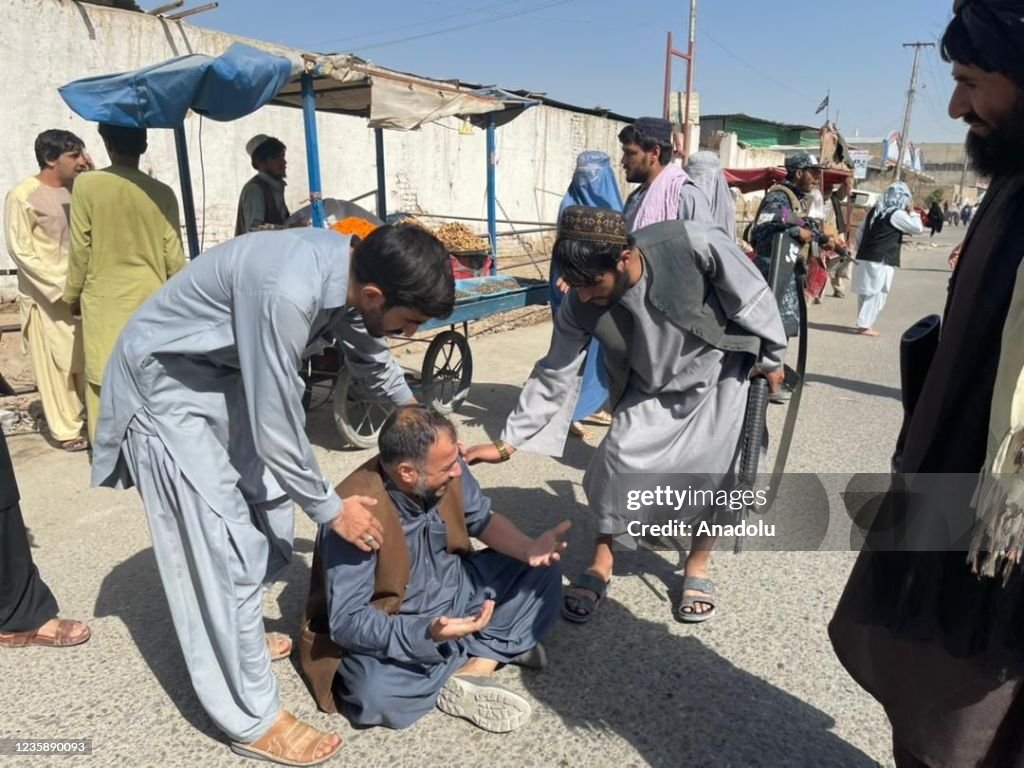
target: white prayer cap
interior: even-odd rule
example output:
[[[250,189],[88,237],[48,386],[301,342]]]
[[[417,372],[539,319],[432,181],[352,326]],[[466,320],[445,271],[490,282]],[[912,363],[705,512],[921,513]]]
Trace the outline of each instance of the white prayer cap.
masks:
[[[257,134],[249,140],[245,146],[245,150],[250,157],[251,158],[256,150],[264,143],[272,138],[264,134]]]

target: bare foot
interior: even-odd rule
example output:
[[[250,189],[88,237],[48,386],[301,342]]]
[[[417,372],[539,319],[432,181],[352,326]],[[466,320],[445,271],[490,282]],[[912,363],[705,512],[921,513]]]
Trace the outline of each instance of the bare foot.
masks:
[[[472,657],[454,674],[462,676],[489,677],[494,673],[497,667],[497,663],[495,660],[479,657]]]
[[[857,333],[864,336],[869,337],[879,337],[880,333],[870,328],[861,328],[857,327]]]
[[[585,428],[581,422],[575,421],[570,424],[569,433],[570,435],[579,439],[584,440],[588,439],[592,434]]]
[[[293,645],[291,640],[287,635],[277,632],[267,632],[266,635],[271,661],[274,661],[286,658],[290,655]]]

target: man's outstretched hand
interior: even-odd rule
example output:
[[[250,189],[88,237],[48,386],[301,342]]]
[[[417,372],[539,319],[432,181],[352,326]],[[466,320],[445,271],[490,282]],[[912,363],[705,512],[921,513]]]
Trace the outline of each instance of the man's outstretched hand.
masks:
[[[571,521],[566,520],[535,538],[527,549],[525,560],[532,567],[539,567],[548,566],[560,560],[561,553],[567,548],[567,543],[563,540],[571,525]]]
[[[429,632],[435,643],[465,637],[475,633],[487,627],[492,618],[495,605],[494,600],[485,600],[477,616],[473,616],[458,618],[443,616],[433,620],[429,626]]]
[[[343,539],[365,552],[370,552],[379,549],[383,542],[383,529],[381,524],[368,508],[377,504],[376,499],[364,496],[351,496],[343,500],[341,512],[331,521],[330,526],[332,530]]]
[[[471,466],[480,463],[500,463],[503,459],[497,446],[492,443],[486,443],[469,447],[462,451],[466,463]],[[506,449],[509,455],[515,453],[515,448],[506,445]]]

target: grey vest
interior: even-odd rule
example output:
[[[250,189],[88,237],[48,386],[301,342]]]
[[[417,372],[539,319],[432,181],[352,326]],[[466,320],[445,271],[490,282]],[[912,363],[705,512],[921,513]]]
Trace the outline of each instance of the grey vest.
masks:
[[[741,328],[726,316],[709,277],[700,270],[694,257],[695,253],[710,254],[704,224],[675,220],[653,224],[633,234],[651,277],[647,300],[681,330],[694,335],[709,345],[723,351],[748,353],[756,358],[760,353],[761,339]],[[621,306],[602,307],[581,301],[573,290],[568,297],[574,316],[585,330],[598,339],[602,346],[609,380],[610,401],[613,409],[625,391],[631,367],[629,350],[633,335],[634,321],[630,312]]]

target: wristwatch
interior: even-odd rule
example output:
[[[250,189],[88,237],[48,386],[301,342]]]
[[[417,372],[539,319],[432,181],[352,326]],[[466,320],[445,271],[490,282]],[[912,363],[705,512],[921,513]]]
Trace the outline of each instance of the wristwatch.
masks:
[[[494,440],[493,443],[497,449],[499,453],[502,462],[508,461],[510,459],[510,455],[504,443],[500,440]]]

